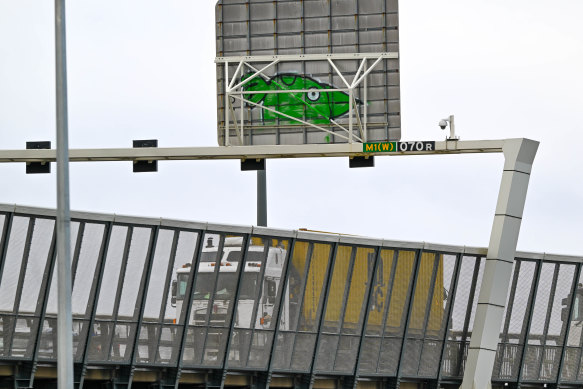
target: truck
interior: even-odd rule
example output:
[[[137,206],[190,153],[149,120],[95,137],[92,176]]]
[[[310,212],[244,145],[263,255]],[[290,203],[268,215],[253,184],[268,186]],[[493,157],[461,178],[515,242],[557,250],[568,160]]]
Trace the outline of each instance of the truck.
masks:
[[[270,240],[267,246],[261,238],[252,238],[243,264],[242,263],[243,237],[226,237],[218,261],[219,247],[213,238],[209,237],[202,252],[198,265],[192,299],[192,305],[187,322],[190,326],[209,326],[207,337],[207,347],[205,351],[205,360],[213,359],[212,355],[217,351],[208,346],[214,344],[218,347],[221,342],[219,338],[224,335],[224,331],[211,329],[230,327],[229,307],[235,303],[234,328],[253,329],[266,329],[271,328],[279,288],[283,281],[282,277],[287,250],[281,242]],[[191,265],[187,264],[176,270],[176,278],[172,287],[172,304],[176,309],[176,322],[180,316],[187,292],[187,286],[191,271]],[[289,314],[289,304],[286,298],[281,309],[282,321],[288,323],[286,318]],[[243,265],[238,301],[234,301],[238,285],[238,268]]]
[[[218,246],[214,245],[212,237],[208,239],[199,261],[193,300],[193,304],[188,321],[188,325],[204,325],[210,298],[215,294],[209,322],[211,326],[224,325],[230,304],[235,296],[237,284],[238,271],[242,256],[242,237],[226,237],[220,262],[216,261]],[[235,326],[242,328],[253,328],[252,321],[254,302],[260,287],[262,267],[265,266],[263,278],[262,294],[257,315],[258,328],[267,328],[272,316],[278,288],[282,281],[283,266],[285,261],[286,251],[284,247],[280,245],[269,246],[265,265],[261,264],[265,250],[265,246],[261,244],[250,244],[246,260],[244,265],[237,310],[235,314]],[[190,264],[186,264],[181,268],[177,269],[173,289],[172,303],[176,307],[177,317],[181,313],[190,272]],[[288,313],[288,308],[284,305],[282,315]],[[215,271],[218,265],[219,271],[218,278]]]
[[[205,359],[209,359],[208,352],[209,342],[218,346],[222,339],[213,340],[226,332],[217,329],[230,327],[229,305],[236,303],[234,322],[235,328],[252,329],[273,329],[277,314],[274,310],[280,288],[285,287],[281,301],[279,331],[313,331],[317,329],[318,313],[325,287],[332,246],[324,243],[296,242],[287,275],[289,282],[285,286],[283,271],[288,250],[275,239],[266,241],[253,237],[247,250],[237,302],[234,301],[242,255],[242,237],[225,237],[219,261],[218,245],[210,238],[203,249],[198,265],[190,312],[187,323],[191,326],[208,326]],[[332,277],[330,288],[335,291],[328,296],[327,307],[324,315],[323,330],[343,321],[343,331],[356,332],[363,317],[362,313],[366,287],[372,274],[375,261],[374,250],[370,248],[355,248],[342,244],[338,249],[335,267],[338,277]],[[404,311],[415,259],[413,251],[402,252],[399,256],[393,288],[389,287],[393,257],[393,250],[384,250],[375,276],[368,325],[371,329],[382,326],[385,322],[382,318],[387,315],[386,326],[399,328]],[[427,254],[420,266],[416,295],[421,296],[416,301],[412,316],[411,327],[423,327],[426,297],[434,271],[434,254]],[[438,332],[442,324],[447,293],[444,284],[444,264],[440,259],[427,327],[428,332]],[[190,264],[176,270],[176,280],[173,289],[173,300],[176,307],[176,321],[180,316],[191,271]],[[355,264],[349,277],[349,264],[353,248],[357,250],[354,257]],[[347,303],[343,303],[346,287],[350,288]],[[390,304],[392,308],[389,313],[385,307]],[[310,265],[306,264],[311,255]],[[254,347],[262,347],[254,342]]]

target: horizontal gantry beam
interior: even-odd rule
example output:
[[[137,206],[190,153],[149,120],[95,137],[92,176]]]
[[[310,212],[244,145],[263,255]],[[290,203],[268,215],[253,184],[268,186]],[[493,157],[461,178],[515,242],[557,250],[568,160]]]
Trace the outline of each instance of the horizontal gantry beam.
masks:
[[[237,146],[221,147],[187,147],[165,148],[114,148],[92,149],[69,149],[70,162],[113,161],[168,160],[181,160],[246,159],[299,158],[326,157],[397,156],[412,155],[451,154],[474,153],[500,153],[506,140],[482,140],[480,141],[445,141],[435,142],[435,150],[428,151],[365,152],[362,143],[292,145]],[[0,150],[0,162],[56,162],[56,149],[51,149]]]
[[[215,63],[233,62],[239,62],[243,61],[248,62],[268,62],[276,60],[280,62],[297,61],[314,61],[331,59],[332,60],[348,60],[369,58],[372,59],[378,58],[395,59],[399,58],[398,52],[385,52],[383,53],[341,53],[319,54],[304,54],[282,55],[245,56],[223,57],[218,57],[215,59]]]

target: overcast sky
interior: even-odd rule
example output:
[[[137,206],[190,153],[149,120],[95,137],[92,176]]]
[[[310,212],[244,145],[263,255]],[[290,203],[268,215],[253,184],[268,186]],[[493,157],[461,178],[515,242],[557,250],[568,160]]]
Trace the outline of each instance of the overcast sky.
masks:
[[[445,135],[436,124],[442,118],[455,113],[457,131],[462,140],[526,137],[542,142],[533,169],[519,242],[519,250],[583,255],[583,10],[581,0],[503,0],[400,1],[402,140],[443,140]],[[216,146],[214,0],[79,0],[67,2],[67,33],[70,148],[131,147],[133,139],[159,139],[159,147]],[[376,168],[349,170],[347,158],[268,161],[268,225],[288,229],[306,228],[398,240],[422,241],[487,247],[502,170],[502,155],[481,155],[386,157],[376,159]],[[71,208],[79,210],[248,225],[256,223],[256,173],[240,171],[239,161],[160,162],[158,173],[132,174],[131,163],[71,163]],[[0,0],[0,149],[24,149],[26,141],[49,140],[55,144],[54,29],[53,2],[36,0]],[[0,203],[56,207],[55,175],[26,175],[24,164],[0,164]]]

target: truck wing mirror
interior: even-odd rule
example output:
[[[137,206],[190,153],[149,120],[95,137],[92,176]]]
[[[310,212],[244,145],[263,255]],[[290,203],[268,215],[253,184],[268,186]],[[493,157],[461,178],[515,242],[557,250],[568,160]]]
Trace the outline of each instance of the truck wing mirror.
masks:
[[[566,322],[568,319],[569,308],[567,307],[565,307],[561,309],[561,321]]]

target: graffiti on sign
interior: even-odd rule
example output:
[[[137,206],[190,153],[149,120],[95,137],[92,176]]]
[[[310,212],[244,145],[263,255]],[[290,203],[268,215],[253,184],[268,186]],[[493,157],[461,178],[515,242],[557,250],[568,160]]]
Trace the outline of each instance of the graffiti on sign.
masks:
[[[259,76],[252,79],[243,86],[243,92],[254,92],[244,94],[244,98],[253,104],[247,103],[252,109],[261,106],[271,108],[262,110],[262,118],[265,125],[275,122],[276,118],[285,121],[301,120],[316,124],[328,124],[331,120],[349,113],[349,95],[342,91],[329,91],[337,88],[318,81],[306,75],[292,74],[278,74],[266,80]],[[246,80],[251,74],[242,76],[242,81]],[[357,98],[355,103],[362,104]],[[262,92],[274,92],[272,93],[260,93]]]

